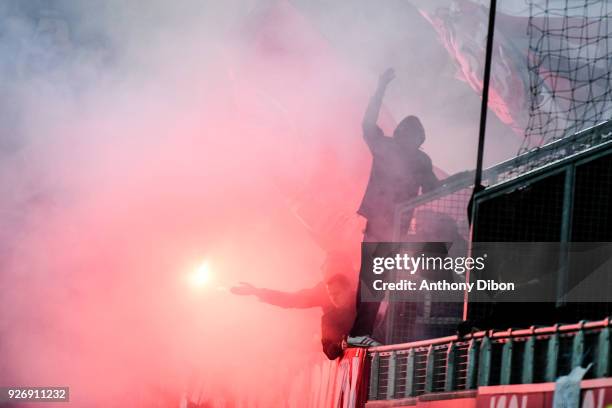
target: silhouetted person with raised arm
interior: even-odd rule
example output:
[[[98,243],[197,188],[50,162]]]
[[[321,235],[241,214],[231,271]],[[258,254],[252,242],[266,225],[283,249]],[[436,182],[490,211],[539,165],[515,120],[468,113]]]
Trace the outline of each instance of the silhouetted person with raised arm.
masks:
[[[354,271],[349,258],[344,254],[329,254],[322,268],[323,280],[312,287],[293,292],[287,292],[264,288],[258,288],[248,283],[243,282],[238,286],[231,288],[231,292],[237,295],[251,295],[256,297],[262,302],[284,308],[320,308],[323,313],[321,319],[321,340],[323,351],[330,360],[336,359],[342,355],[342,343],[348,334],[355,317],[355,288],[353,275]]]
[[[380,242],[392,240],[394,217],[396,206],[417,196],[419,191],[427,192],[439,186],[440,182],[433,173],[432,162],[428,155],[420,149],[425,140],[425,132],[420,120],[415,116],[407,116],[398,124],[391,137],[386,137],[377,123],[385,91],[388,85],[395,77],[394,70],[388,69],[380,76],[376,92],[371,98],[362,123],[363,137],[373,156],[370,178],[358,213],[368,220],[364,241]],[[405,233],[410,221],[405,219],[401,222],[404,229],[401,234]]]
[[[384,94],[388,85],[395,77],[394,69],[387,69],[379,78],[377,90],[370,100],[362,123],[363,137],[373,157],[369,181],[358,213],[367,219],[363,242],[389,242],[406,235],[413,213],[405,214],[401,220],[395,220],[395,211],[398,205],[415,197],[421,192],[427,192],[436,188],[441,184],[433,172],[432,161],[420,148],[425,140],[425,132],[420,120],[415,116],[407,116],[398,124],[391,137],[385,136],[382,130],[377,124]],[[368,266],[376,251],[375,245],[369,245],[367,250],[362,250],[362,262],[360,276],[360,286],[357,293],[357,316],[348,341],[349,345],[358,346],[369,346],[380,344],[371,338],[378,309],[380,305],[379,301],[362,301],[361,288],[371,291],[374,275]],[[394,237],[394,222],[399,222],[399,237]],[[375,256],[386,256],[377,252]]]

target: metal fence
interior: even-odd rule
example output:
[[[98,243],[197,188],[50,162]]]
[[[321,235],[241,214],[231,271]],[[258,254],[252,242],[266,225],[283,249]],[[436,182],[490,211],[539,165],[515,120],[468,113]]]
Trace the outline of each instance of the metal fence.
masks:
[[[612,366],[610,333],[611,319],[594,322],[581,322],[576,324],[495,332],[489,331],[476,333],[460,338],[454,336],[403,344],[371,348],[368,352],[370,368],[368,400],[390,400],[414,397],[429,393],[471,390],[481,386],[551,382],[560,376],[568,374],[574,367],[592,365],[584,378],[600,378],[610,376]]]
[[[483,184],[488,187],[517,178],[535,170],[612,141],[612,121],[608,121],[579,132],[573,135],[547,144],[496,165],[483,171]],[[402,239],[405,232],[400,230],[403,220],[407,214],[414,214],[413,219],[419,219],[419,213],[444,214],[454,218],[459,231],[466,239],[468,234],[467,211],[467,206],[472,193],[474,176],[473,172],[465,172],[448,178],[441,187],[398,205],[395,215],[395,239]],[[414,222],[409,228],[409,233],[414,233]]]
[[[609,241],[612,236],[612,213],[608,210],[612,202],[612,175],[609,159],[594,161],[586,167],[579,164],[586,160],[606,156],[612,159],[612,120],[548,144],[485,170],[483,174],[483,183],[488,187],[477,195],[474,206],[480,210],[475,218],[474,239],[478,241],[535,241],[550,242],[589,241]],[[440,236],[434,237],[436,241],[465,241],[455,246],[467,251],[467,245],[461,245],[470,240],[467,209],[473,188],[473,172],[466,172],[450,177],[440,188],[417,197],[397,207],[395,217],[396,230],[394,236],[396,241],[411,240],[411,236],[418,240],[418,225],[443,221],[447,224]],[[431,316],[415,316],[409,304],[395,302],[388,305],[383,337],[388,344],[411,341],[411,322],[421,319],[422,323],[439,327],[436,336],[452,335],[452,324],[440,324]],[[610,313],[585,313],[567,317],[570,322],[580,319],[598,319]],[[406,217],[411,217],[412,221],[407,231],[400,230]],[[487,313],[474,308],[471,317]],[[579,312],[592,308],[585,304]],[[514,196],[521,198],[520,202],[511,201]],[[461,316],[456,315],[455,324],[461,320]],[[522,199],[528,195],[533,196],[531,200]],[[595,196],[602,197],[598,200],[591,200]],[[505,205],[495,205],[496,200]],[[574,203],[570,210],[568,202]],[[574,222],[570,225],[569,220],[573,218]],[[453,256],[463,256],[460,252]]]

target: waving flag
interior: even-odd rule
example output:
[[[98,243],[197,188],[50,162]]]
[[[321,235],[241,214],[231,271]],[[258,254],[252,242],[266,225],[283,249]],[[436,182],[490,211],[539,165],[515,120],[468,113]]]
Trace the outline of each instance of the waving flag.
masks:
[[[524,147],[535,147],[547,141],[598,123],[609,118],[612,102],[609,74],[610,68],[610,28],[606,22],[610,15],[606,1],[575,4],[566,0],[542,1],[509,0],[501,3],[496,16],[489,102],[489,107],[499,119],[521,137],[536,137],[538,141],[526,140]],[[446,0],[448,1],[413,2],[438,33],[439,38],[458,68],[457,77],[481,95],[488,17],[488,0]]]

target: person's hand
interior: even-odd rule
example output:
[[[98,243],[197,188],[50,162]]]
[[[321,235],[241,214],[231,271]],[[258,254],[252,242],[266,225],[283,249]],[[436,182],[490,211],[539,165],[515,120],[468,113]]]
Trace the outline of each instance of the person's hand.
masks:
[[[379,88],[383,88],[387,86],[395,77],[395,72],[393,68],[389,68],[383,72],[379,77],[379,79],[378,84]]]
[[[257,289],[252,285],[246,282],[241,282],[240,281],[239,286],[235,286],[230,289],[231,293],[242,296],[254,295],[255,294]]]

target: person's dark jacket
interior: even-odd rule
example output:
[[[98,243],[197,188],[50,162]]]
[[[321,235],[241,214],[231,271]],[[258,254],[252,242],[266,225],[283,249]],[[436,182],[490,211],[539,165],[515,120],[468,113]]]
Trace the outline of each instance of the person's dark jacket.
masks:
[[[257,296],[262,302],[284,308],[311,308],[320,307],[323,313],[321,319],[321,340],[323,351],[330,360],[336,359],[342,355],[342,341],[345,335],[348,334],[355,318],[355,313],[354,308],[340,308],[335,306],[329,298],[324,282],[321,282],[311,288],[304,289],[294,292],[285,292],[268,289],[258,289]]]

